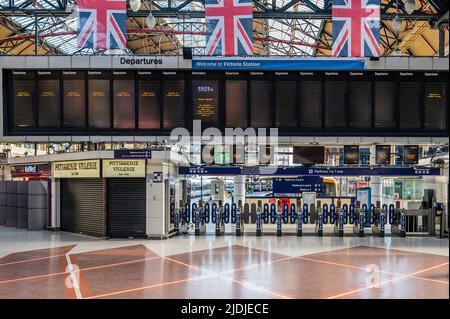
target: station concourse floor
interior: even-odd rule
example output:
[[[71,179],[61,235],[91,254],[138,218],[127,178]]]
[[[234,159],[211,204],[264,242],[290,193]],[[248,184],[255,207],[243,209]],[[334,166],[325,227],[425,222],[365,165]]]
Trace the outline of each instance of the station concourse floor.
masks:
[[[271,236],[201,236],[183,235],[164,240],[104,240],[63,232],[17,230],[0,226],[0,298],[175,298],[222,298],[226,299],[267,298],[299,299],[324,298],[332,299],[339,298],[366,299],[449,298],[449,240],[430,237],[361,237]]]

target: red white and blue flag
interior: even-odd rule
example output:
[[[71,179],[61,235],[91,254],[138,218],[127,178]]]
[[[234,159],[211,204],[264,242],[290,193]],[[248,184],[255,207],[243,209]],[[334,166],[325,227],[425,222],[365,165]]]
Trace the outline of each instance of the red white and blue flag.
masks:
[[[82,48],[105,49],[126,49],[126,0],[77,0],[78,10],[77,47]]]
[[[380,0],[332,0],[332,37],[333,41],[332,48],[332,55],[339,57],[378,57],[380,54]]]
[[[205,0],[206,39],[206,56],[217,55],[228,56],[239,55],[251,55],[253,52],[253,15],[252,0]]]

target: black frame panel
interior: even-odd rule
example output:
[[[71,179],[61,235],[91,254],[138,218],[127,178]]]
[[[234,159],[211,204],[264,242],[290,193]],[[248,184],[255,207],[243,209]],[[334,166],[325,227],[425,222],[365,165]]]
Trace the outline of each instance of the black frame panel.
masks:
[[[164,127],[164,99],[165,85],[171,80],[182,80],[185,84],[181,87],[185,107],[179,109],[180,123],[192,132],[193,107],[192,80],[205,78],[218,81],[219,98],[217,112],[218,123],[204,123],[203,129],[214,124],[222,131],[226,128],[227,119],[226,100],[226,80],[237,80],[246,81],[247,93],[246,105],[242,105],[247,114],[247,128],[252,123],[251,112],[251,81],[271,81],[272,94],[266,96],[270,106],[271,126],[275,128],[277,121],[277,81],[293,81],[297,83],[295,108],[296,114],[290,114],[293,118],[291,123],[297,123],[294,127],[282,126],[278,127],[279,135],[290,136],[332,135],[353,136],[448,136],[448,104],[449,95],[448,72],[428,71],[415,72],[405,71],[398,72],[390,71],[341,71],[337,72],[311,71],[281,71],[247,72],[225,71],[206,72],[177,70],[178,71],[124,70],[115,72],[125,72],[127,79],[135,80],[135,106],[131,111],[134,115],[134,126],[129,128],[114,128],[113,123],[114,114],[113,103],[113,78],[122,78],[124,75],[113,75],[114,70],[46,70],[41,72],[51,72],[51,79],[60,79],[60,103],[59,107],[60,123],[54,127],[39,127],[38,78],[42,78],[38,71],[12,70],[3,70],[4,109],[4,136],[32,135],[169,135],[172,127]],[[101,128],[89,127],[89,114],[88,79],[100,77],[110,81],[110,99],[109,104],[110,126]],[[32,100],[32,119],[36,125],[28,127],[14,127],[13,96],[13,79],[22,76],[35,82]],[[338,127],[327,127],[325,122],[327,111],[325,105],[325,81],[346,81],[345,110],[345,125]],[[140,79],[159,82],[156,114],[160,117],[158,126],[153,123],[152,128],[140,128],[139,115],[140,108],[138,91]],[[419,123],[415,123],[412,128],[401,125],[403,110],[400,105],[400,83],[414,81],[420,83],[419,102]],[[65,106],[65,82],[73,79],[81,80],[84,84],[82,88],[85,99],[83,107],[85,114],[80,113],[83,120],[79,119],[77,125],[69,125],[66,118],[73,105]],[[375,124],[379,110],[376,101],[382,101],[375,90],[376,83],[386,81],[395,86],[393,93],[392,125],[384,127]],[[364,124],[370,122],[368,126],[354,124],[359,115],[354,115],[352,98],[358,97],[352,93],[352,82],[361,80],[370,83],[370,105],[371,111],[364,120]],[[446,86],[436,86],[434,98],[445,98],[445,116],[439,115],[445,122],[445,128],[430,127],[427,123],[438,118],[430,119],[425,107],[427,99],[425,88],[438,81]],[[304,104],[308,92],[311,103],[317,102],[321,112],[309,110],[311,117],[305,121]],[[308,127],[307,124],[315,119],[318,125]],[[443,102],[435,102],[440,112],[444,112],[439,106]],[[311,80],[309,88],[302,84]],[[307,91],[315,88],[320,88],[313,93]],[[19,71],[22,75],[12,74]],[[101,72],[99,76],[96,72]]]

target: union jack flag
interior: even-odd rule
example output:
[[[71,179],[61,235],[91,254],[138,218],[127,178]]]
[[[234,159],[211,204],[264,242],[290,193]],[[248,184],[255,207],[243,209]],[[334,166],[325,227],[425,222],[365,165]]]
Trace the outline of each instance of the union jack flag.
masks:
[[[346,57],[378,57],[380,54],[380,0],[333,0],[332,5],[332,37],[333,41],[332,48],[332,52],[333,56]]]
[[[78,9],[77,47],[82,48],[107,49],[126,49],[126,0],[77,0]]]
[[[251,55],[253,51],[253,21],[252,0],[205,0],[206,39],[206,55],[224,55],[228,56],[235,55]]]

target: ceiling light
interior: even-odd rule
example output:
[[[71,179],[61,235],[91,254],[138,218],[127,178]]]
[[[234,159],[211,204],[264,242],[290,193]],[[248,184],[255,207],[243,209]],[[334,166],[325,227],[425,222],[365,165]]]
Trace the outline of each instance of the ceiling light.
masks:
[[[415,0],[407,0],[404,6],[405,7],[405,11],[409,14],[412,14],[415,10]]]

